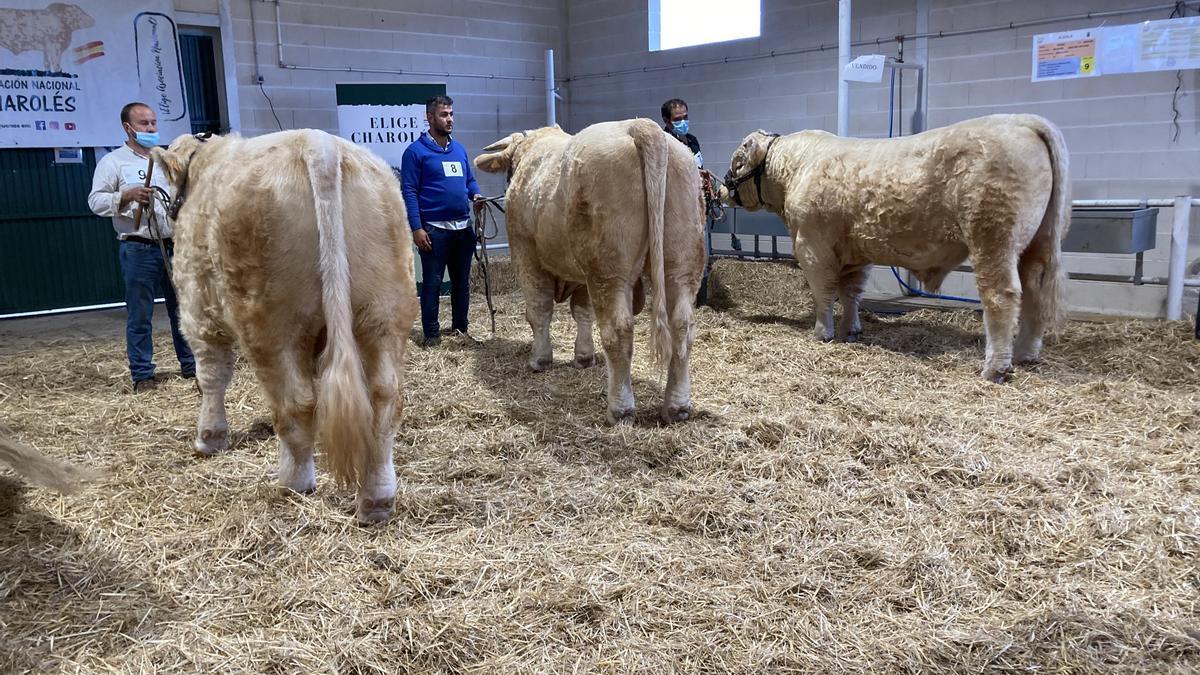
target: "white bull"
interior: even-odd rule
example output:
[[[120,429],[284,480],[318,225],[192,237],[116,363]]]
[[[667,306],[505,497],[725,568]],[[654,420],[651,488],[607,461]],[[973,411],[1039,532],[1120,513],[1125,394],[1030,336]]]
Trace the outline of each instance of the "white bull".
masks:
[[[598,323],[608,369],[608,421],[630,422],[635,408],[630,374],[634,317],[641,305],[643,273],[649,278],[652,350],[661,361],[669,363],[666,389],[660,415],[666,421],[687,419],[691,410],[688,353],[692,338],[692,305],[702,277],[706,257],[700,196],[700,177],[688,148],[667,136],[653,121],[643,119],[595,124],[572,136],[555,126],[511,135],[487,147],[473,162],[481,171],[511,171],[506,203],[508,240],[526,303],[526,316],[535,337],[529,366],[536,371],[546,370],[553,361],[548,329],[555,301],[571,300],[571,310],[577,324],[574,365],[585,368],[593,363],[592,318]]]
[[[300,493],[315,490],[314,439],[318,441],[337,481],[358,486],[357,517],[367,523],[391,516],[396,486],[392,455],[405,341],[417,310],[410,235],[399,185],[387,165],[364,149],[317,130],[278,132],[251,139],[229,136],[203,141],[187,134],[153,153],[178,196],[186,197],[175,223],[176,250],[173,277],[178,292],[184,333],[195,350],[202,398],[195,449],[209,455],[228,447],[228,428],[223,397],[233,372],[235,341],[245,353],[269,401],[280,446],[279,482]]]
[[[836,337],[853,340],[861,333],[858,312],[863,283],[873,263],[908,267],[927,288],[936,290],[950,271],[970,257],[983,307],[987,343],[983,377],[1002,382],[1011,374],[1012,364],[1037,361],[1045,329],[1060,318],[1065,274],[1061,261],[1061,242],[1069,225],[1071,203],[1067,150],[1059,130],[1049,121],[1034,115],[993,115],[898,139],[875,140],[843,138],[821,131],[805,131],[781,137],[760,131],[748,135],[732,156],[726,183],[730,198],[752,211],[763,207],[783,218],[793,238],[795,259],[804,270],[816,304],[816,336],[824,340],[835,337],[831,304],[836,295],[844,308]]]

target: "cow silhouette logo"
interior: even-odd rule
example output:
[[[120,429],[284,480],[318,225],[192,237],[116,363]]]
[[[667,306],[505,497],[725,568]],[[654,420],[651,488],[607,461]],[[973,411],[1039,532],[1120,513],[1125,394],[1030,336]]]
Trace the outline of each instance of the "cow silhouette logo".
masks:
[[[37,51],[42,52],[44,72],[52,73],[62,73],[62,57],[72,42],[72,35],[75,31],[95,26],[95,20],[77,5],[61,3],[51,3],[44,9],[29,10],[9,8],[0,8],[0,46],[16,55],[26,52]],[[77,55],[81,58],[92,55],[92,51]]]

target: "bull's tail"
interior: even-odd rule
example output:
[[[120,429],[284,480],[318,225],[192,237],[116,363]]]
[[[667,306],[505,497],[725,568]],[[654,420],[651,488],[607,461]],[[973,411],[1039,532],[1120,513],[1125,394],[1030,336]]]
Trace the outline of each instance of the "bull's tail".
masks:
[[[1043,325],[1049,327],[1057,326],[1065,319],[1067,311],[1065,300],[1067,273],[1062,261],[1062,241],[1066,235],[1070,224],[1072,207],[1068,152],[1065,141],[1060,131],[1054,124],[1041,116],[1026,116],[1024,123],[1041,138],[1047,149],[1051,163],[1053,184],[1048,206],[1038,230],[1030,246],[1036,250],[1045,250],[1045,267],[1040,277],[1040,288],[1022,290],[1040,293],[1043,300],[1041,304]]]
[[[647,264],[651,285],[650,293],[651,317],[650,341],[652,354],[659,363],[668,363],[672,356],[672,344],[666,297],[664,259],[664,223],[665,217],[669,142],[674,142],[651,120],[638,120],[630,128],[630,133],[638,149],[642,162],[643,181],[646,199],[648,245]]]
[[[353,312],[351,304],[351,282],[343,215],[341,159],[340,148],[332,137],[320,132],[308,132],[304,157],[313,195],[319,240],[319,267],[326,332],[326,345],[320,366],[316,400],[316,435],[330,470],[340,485],[359,484],[366,476],[376,443],[373,431],[374,416],[363,367],[353,329]]]
[[[44,455],[33,447],[15,440],[0,429],[0,464],[5,464],[29,481],[65,494],[75,492],[84,483],[96,480],[102,476],[99,472],[55,460]]]

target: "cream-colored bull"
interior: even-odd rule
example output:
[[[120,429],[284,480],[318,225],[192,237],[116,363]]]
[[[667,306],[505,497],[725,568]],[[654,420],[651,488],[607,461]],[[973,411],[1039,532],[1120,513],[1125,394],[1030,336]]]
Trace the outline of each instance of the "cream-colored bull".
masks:
[[[853,340],[861,333],[858,312],[863,283],[873,263],[908,267],[928,289],[937,290],[949,272],[970,257],[983,307],[987,343],[983,377],[1001,382],[1011,374],[1012,364],[1037,361],[1045,329],[1060,318],[1065,274],[1061,261],[1061,242],[1070,223],[1068,154],[1059,130],[1046,119],[1031,115],[993,115],[898,139],[875,140],[842,138],[822,131],[806,131],[779,137],[760,131],[750,134],[734,152],[726,179],[729,196],[749,210],[765,208],[782,217],[792,234],[795,258],[804,271],[816,303],[816,336],[824,340],[835,337],[831,304],[836,295],[844,308],[836,337]]]
[[[280,447],[279,483],[300,493],[315,490],[314,438],[318,441],[337,481],[358,486],[357,518],[367,523],[390,517],[396,488],[392,455],[405,341],[417,310],[412,269],[411,236],[398,183],[386,164],[365,150],[318,130],[278,132],[256,138],[216,137],[204,142],[193,136],[180,136],[166,149],[153,152],[175,190],[185,198],[175,224],[176,252],[173,273],[180,303],[183,331],[195,351],[202,398],[195,449],[202,454],[216,453],[229,445],[224,396],[233,371],[235,341],[245,353],[270,403]]]
[[[592,319],[597,321],[608,368],[608,421],[630,423],[635,408],[630,373],[634,319],[642,300],[641,278],[645,273],[650,284],[651,344],[657,359],[670,365],[660,415],[666,422],[687,419],[691,410],[688,353],[692,337],[692,306],[703,272],[706,257],[700,199],[700,179],[690,152],[648,119],[595,124],[572,136],[555,127],[513,134],[485,148],[473,163],[486,172],[511,171],[510,183],[506,193],[507,236],[526,303],[526,316],[535,337],[529,366],[536,371],[546,370],[552,362],[549,328],[554,302],[569,299],[577,327],[574,364],[585,368],[593,363]]]

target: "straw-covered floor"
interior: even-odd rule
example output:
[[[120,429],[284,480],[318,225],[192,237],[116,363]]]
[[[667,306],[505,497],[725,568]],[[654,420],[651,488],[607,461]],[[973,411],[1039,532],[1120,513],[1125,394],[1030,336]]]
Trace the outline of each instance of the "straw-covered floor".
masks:
[[[1154,322],[1072,323],[1046,347],[1046,362],[1000,387],[979,379],[982,325],[971,311],[870,318],[864,345],[822,344],[810,340],[811,307],[797,272],[788,265],[719,263],[718,310],[699,309],[692,364],[698,413],[690,422],[664,427],[654,421],[664,375],[647,361],[642,318],[635,375],[639,414],[633,429],[604,426],[603,366],[580,372],[569,365],[573,327],[561,306],[554,324],[556,366],[544,375],[527,372],[528,331],[517,294],[499,296],[498,338],[474,348],[457,341],[409,354],[404,422],[394,449],[402,492],[394,520],[368,529],[354,524],[352,494],[335,489],[324,474],[316,496],[281,494],[274,485],[275,448],[264,403],[248,369],[241,363],[228,398],[236,447],[213,460],[188,453],[198,398],[191,382],[169,378],[151,395],[129,394],[120,325],[106,338],[31,341],[0,361],[0,424],[47,454],[105,471],[106,481],[66,498],[0,474],[0,670],[346,672],[835,672],[874,671],[1195,672],[1200,666],[1200,348],[1186,324]],[[169,374],[175,363],[161,334],[159,366]],[[486,336],[483,303],[476,300],[473,326]]]

